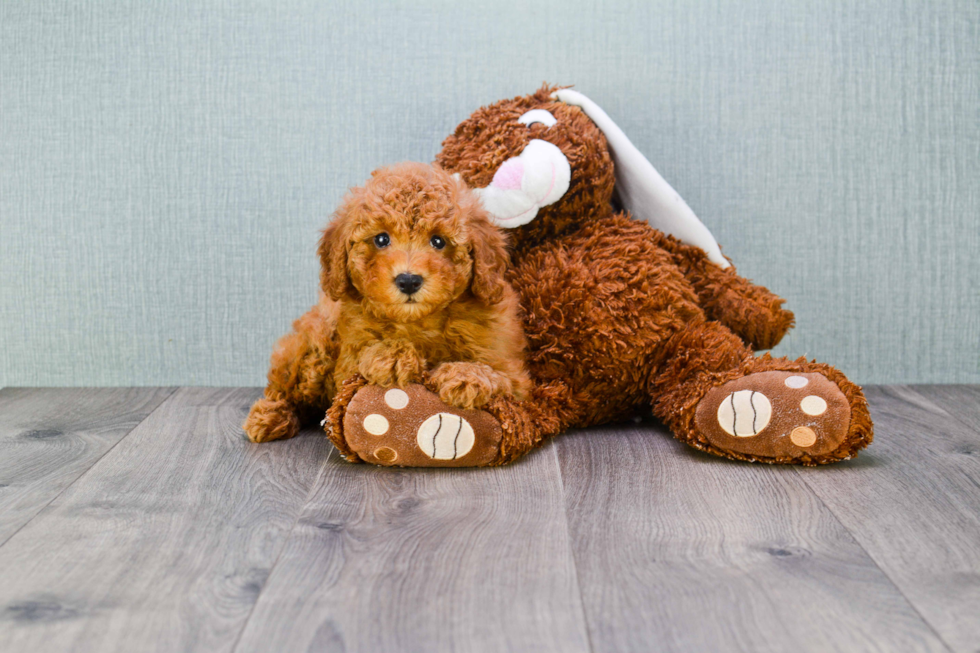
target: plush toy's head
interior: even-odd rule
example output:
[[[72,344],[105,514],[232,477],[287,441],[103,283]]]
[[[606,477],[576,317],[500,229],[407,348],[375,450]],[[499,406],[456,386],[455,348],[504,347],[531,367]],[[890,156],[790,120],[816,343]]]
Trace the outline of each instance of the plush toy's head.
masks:
[[[457,127],[453,135],[447,138],[436,160],[447,171],[459,174],[474,189],[497,224],[509,230],[516,245],[554,236],[600,213],[608,213],[615,183],[612,160],[603,134],[581,109],[552,98],[553,87],[544,86],[534,94],[501,101],[480,109]]]
[[[729,266],[712,235],[683,200],[601,108],[579,92],[546,85],[533,94],[499,102],[478,110],[456,128],[455,133],[446,139],[435,161],[447,171],[458,174],[475,190],[494,222],[510,231],[517,248],[534,244],[609,213],[614,190],[622,206],[640,219],[686,243],[702,248],[721,268]]]

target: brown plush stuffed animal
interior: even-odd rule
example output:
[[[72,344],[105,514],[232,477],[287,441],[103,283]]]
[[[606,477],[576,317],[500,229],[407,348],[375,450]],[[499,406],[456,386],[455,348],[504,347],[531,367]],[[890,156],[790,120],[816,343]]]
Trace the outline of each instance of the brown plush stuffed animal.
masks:
[[[533,389],[525,401],[498,396],[480,411],[462,411],[443,404],[426,384],[408,386],[406,404],[385,402],[385,391],[353,376],[338,392],[327,414],[329,437],[348,460],[397,465],[490,465],[508,463],[561,431],[623,419],[651,408],[679,439],[699,449],[728,458],[772,463],[823,464],[850,458],[872,441],[872,425],[862,390],[830,365],[752,354],[776,345],[794,321],[779,297],[737,275],[705,227],[599,107],[577,92],[546,87],[532,94],[479,109],[446,140],[436,162],[474,187],[496,222],[510,231],[514,261],[507,277],[521,297]],[[472,453],[455,451],[452,457],[433,455],[454,429],[474,432]],[[365,427],[379,414],[390,427],[384,435],[371,435]],[[615,211],[613,196],[631,212]]]

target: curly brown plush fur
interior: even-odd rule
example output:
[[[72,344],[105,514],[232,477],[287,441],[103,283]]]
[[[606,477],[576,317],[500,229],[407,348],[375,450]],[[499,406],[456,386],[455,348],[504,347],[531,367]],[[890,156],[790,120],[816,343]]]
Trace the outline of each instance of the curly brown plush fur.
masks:
[[[528,402],[512,405],[511,413],[531,415],[531,419],[509,418],[533,433],[522,432],[511,449],[501,453],[501,463],[540,443],[542,438],[572,427],[581,427],[623,418],[648,406],[669,425],[677,437],[705,450],[732,458],[815,464],[847,458],[872,441],[871,423],[861,391],[830,365],[754,357],[751,350],[774,347],[794,322],[778,296],[738,275],[734,267],[724,269],[710,262],[702,250],[690,247],[613,208],[614,174],[605,137],[581,109],[551,99],[555,87],[544,86],[533,94],[499,102],[474,112],[444,143],[436,162],[477,188],[488,185],[500,164],[521,152],[533,138],[555,144],[568,159],[572,174],[568,192],[556,203],[542,208],[532,222],[509,231],[515,248],[514,265],[508,276],[521,297],[529,346],[528,366],[536,383]],[[820,372],[837,384],[850,403],[851,419],[846,437],[837,449],[823,455],[748,456],[711,445],[692,427],[694,410],[709,389],[735,377],[768,370]],[[519,124],[517,118],[531,109],[545,109],[558,120],[553,126]]]
[[[312,414],[322,415],[345,380],[358,375],[377,386],[404,386],[422,379],[424,371],[444,402],[463,409],[479,408],[501,394],[521,400],[531,384],[523,363],[524,340],[516,294],[503,277],[509,263],[505,239],[464,184],[434,166],[410,163],[377,170],[363,187],[352,190],[324,233],[319,246],[322,295],[319,304],[294,324],[294,332],[282,339],[274,352],[265,396],[254,405],[244,427],[250,439],[257,442],[293,436]],[[415,276],[420,287],[398,286],[404,275]]]

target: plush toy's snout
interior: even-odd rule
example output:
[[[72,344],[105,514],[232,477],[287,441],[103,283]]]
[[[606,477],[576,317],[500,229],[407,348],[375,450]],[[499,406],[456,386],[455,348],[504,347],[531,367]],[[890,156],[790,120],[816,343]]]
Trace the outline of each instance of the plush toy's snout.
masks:
[[[556,202],[568,191],[571,174],[570,166],[567,158],[557,146],[539,138],[530,141],[519,156],[508,159],[498,168],[489,186],[482,189],[473,189],[496,224],[506,228],[512,228],[526,224],[535,218],[539,209]]]

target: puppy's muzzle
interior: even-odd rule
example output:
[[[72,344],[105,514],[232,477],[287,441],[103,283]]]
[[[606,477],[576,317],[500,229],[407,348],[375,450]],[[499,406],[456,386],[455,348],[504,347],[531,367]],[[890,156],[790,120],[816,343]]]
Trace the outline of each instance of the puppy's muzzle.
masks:
[[[423,286],[423,277],[414,274],[406,273],[401,273],[396,276],[394,282],[397,288],[404,294],[411,295],[418,291]]]

